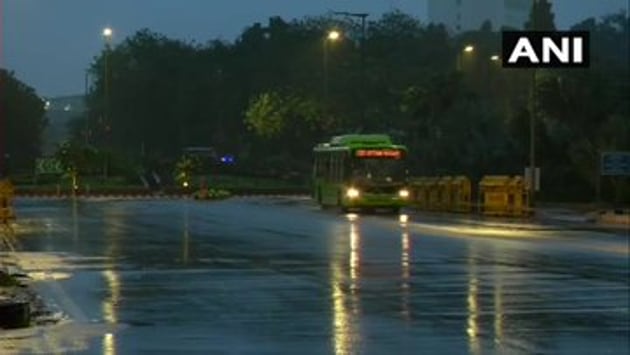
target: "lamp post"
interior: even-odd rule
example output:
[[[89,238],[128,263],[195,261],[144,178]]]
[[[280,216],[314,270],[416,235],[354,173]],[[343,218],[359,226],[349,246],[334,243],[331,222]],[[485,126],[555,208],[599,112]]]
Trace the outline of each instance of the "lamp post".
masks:
[[[85,86],[84,101],[87,108],[89,93],[90,95],[90,70],[86,68],[85,73]],[[86,110],[85,117],[85,130],[84,134],[85,144],[87,147],[89,144],[89,112],[90,111]]]
[[[472,54],[476,48],[472,45],[468,44],[460,51],[458,51],[457,60],[457,67],[458,71],[463,71],[463,55],[466,54]]]
[[[360,78],[361,112],[361,121],[365,123],[366,108],[365,99],[365,89],[366,85],[365,80],[365,53],[366,31],[366,19],[370,14],[366,13],[336,12],[333,12],[334,15],[339,15],[343,16],[350,17],[360,18],[361,24],[360,56]]]
[[[324,94],[324,102],[327,106],[328,102],[328,80],[329,76],[328,69],[328,48],[329,42],[334,42],[338,40],[341,36],[340,32],[335,30],[331,30],[323,39],[323,58],[324,84],[323,88]]]
[[[103,29],[102,35],[105,41],[104,75],[104,118],[103,122],[105,130],[104,145],[109,144],[110,124],[110,113],[109,82],[110,62],[111,43],[113,35],[113,30],[109,26]],[[104,160],[103,175],[106,180],[108,176],[109,159],[107,152]]]

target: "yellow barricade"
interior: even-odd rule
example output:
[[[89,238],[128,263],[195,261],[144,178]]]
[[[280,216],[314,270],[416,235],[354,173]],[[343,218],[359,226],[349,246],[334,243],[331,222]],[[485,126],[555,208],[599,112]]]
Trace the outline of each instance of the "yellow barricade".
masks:
[[[507,176],[485,176],[479,184],[480,210],[484,215],[501,216],[524,216],[528,214],[528,206],[527,193],[522,176],[511,177]]]
[[[515,216],[525,216],[529,214],[528,201],[528,195],[523,177],[521,176],[514,176],[510,181],[508,194],[509,192],[508,200],[510,211],[510,215]]]
[[[455,176],[451,182],[452,186],[451,203],[451,211],[456,212],[462,212],[466,213],[471,211],[472,204],[471,203],[471,181],[465,176]]]
[[[439,177],[428,177],[425,181],[425,187],[428,193],[427,200],[427,209],[431,211],[438,211],[440,208],[440,204]]]
[[[429,199],[428,194],[429,194],[427,186],[425,177],[418,177],[420,178],[415,178],[410,181],[410,184],[412,192],[412,200],[414,205],[418,208],[423,210],[428,209],[428,201]]]
[[[509,186],[511,179],[509,176],[484,176],[479,184],[480,212],[485,215],[496,216],[506,216],[510,214],[508,195]]]
[[[440,177],[437,183],[438,197],[437,206],[437,210],[444,211],[451,211],[453,203],[452,199],[453,193],[452,177],[448,176],[443,176],[445,177]]]

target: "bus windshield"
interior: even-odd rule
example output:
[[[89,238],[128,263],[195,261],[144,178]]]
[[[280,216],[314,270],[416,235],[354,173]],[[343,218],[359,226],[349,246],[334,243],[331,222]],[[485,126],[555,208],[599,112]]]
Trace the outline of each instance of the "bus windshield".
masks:
[[[352,164],[352,179],[359,182],[363,181],[366,182],[397,182],[404,181],[405,177],[405,165],[404,160],[398,159],[368,158],[354,158]]]

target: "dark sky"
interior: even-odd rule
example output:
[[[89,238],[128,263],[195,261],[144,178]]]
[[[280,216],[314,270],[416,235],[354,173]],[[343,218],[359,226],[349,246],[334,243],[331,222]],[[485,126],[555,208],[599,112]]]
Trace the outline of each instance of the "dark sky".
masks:
[[[279,15],[286,19],[298,18],[308,15],[321,15],[330,10],[369,12],[374,19],[384,12],[397,8],[422,20],[426,20],[426,0],[0,0],[2,40],[0,44],[0,66],[13,70],[18,78],[35,88],[41,96],[53,96],[83,93],[84,84],[84,70],[103,45],[101,34],[103,27],[110,26],[115,30],[115,43],[120,41],[137,30],[145,27],[168,36],[201,42],[216,38],[232,40],[247,26],[255,22],[265,23],[270,16]],[[563,29],[587,17],[604,15],[621,9],[627,10],[629,0],[553,0],[557,26]]]

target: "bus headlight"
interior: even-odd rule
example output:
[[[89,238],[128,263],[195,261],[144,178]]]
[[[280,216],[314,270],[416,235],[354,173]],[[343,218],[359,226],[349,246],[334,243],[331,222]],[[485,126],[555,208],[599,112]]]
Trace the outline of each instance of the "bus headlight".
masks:
[[[355,198],[359,197],[359,190],[353,187],[351,187],[347,189],[346,194],[347,197],[352,199]]]
[[[409,196],[409,191],[406,189],[400,189],[398,195],[399,193],[399,197],[404,198],[408,198]]]

